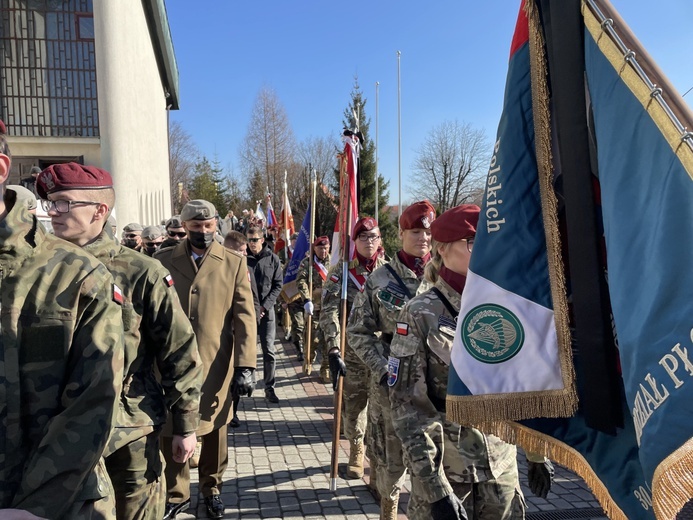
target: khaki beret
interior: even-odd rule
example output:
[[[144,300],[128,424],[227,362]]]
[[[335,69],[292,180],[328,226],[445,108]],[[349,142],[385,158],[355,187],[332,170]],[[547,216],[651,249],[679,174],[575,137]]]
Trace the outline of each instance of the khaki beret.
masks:
[[[164,236],[159,226],[148,226],[143,229],[141,236],[145,239],[152,240],[159,238]]]
[[[124,233],[125,232],[142,232],[144,228],[141,224],[137,223],[131,223],[127,225],[123,228]]]
[[[208,220],[214,218],[216,213],[216,210],[213,204],[205,200],[198,199],[189,201],[183,208],[180,217],[183,222],[191,220]]]

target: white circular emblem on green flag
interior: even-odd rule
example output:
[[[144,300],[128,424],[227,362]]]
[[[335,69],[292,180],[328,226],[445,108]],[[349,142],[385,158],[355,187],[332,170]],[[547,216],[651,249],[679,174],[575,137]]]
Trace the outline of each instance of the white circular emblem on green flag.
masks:
[[[524,329],[518,318],[509,309],[493,304],[484,304],[474,308],[466,314],[461,327],[461,338],[464,345],[469,354],[480,362],[492,364],[505,362],[515,356],[522,348],[525,337]]]

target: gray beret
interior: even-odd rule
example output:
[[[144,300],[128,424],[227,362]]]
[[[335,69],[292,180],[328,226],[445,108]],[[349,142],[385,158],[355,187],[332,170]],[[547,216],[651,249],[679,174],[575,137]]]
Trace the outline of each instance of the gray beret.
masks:
[[[109,215],[109,216],[107,221],[110,226],[115,227],[116,225],[116,220],[113,214]]]
[[[182,227],[182,222],[181,217],[180,215],[176,215],[174,216],[173,216],[166,222],[165,227],[167,229],[170,227],[178,228]]]
[[[123,228],[124,233],[125,232],[140,232],[144,229],[142,225],[138,223],[131,223],[127,225]]]
[[[155,239],[163,237],[162,229],[158,226],[147,226],[142,232],[141,237],[150,240],[155,240]]]
[[[180,217],[183,222],[191,220],[206,220],[214,218],[216,214],[216,210],[213,204],[205,200],[198,199],[196,200],[191,200],[184,206]]]
[[[16,194],[17,200],[22,201],[26,204],[26,208],[29,210],[33,210],[37,209],[37,201],[36,197],[33,192],[26,188],[22,186],[18,185],[8,185],[7,188],[14,191]]]

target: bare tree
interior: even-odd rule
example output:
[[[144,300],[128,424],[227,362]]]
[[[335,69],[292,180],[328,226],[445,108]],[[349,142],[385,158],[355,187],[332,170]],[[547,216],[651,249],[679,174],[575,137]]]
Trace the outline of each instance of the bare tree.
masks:
[[[169,128],[169,158],[170,178],[171,206],[173,214],[179,214],[185,201],[183,195],[184,192],[188,187],[195,173],[195,167],[200,153],[190,134],[185,130],[179,121],[171,121]]]
[[[417,155],[413,167],[413,174],[411,181],[414,187],[413,194],[419,198],[428,198],[437,208],[441,212],[466,202],[471,202],[483,179],[489,164],[491,147],[483,130],[473,129],[469,123],[462,123],[456,121],[445,121],[432,129],[422,146],[416,151]]]
[[[268,87],[264,87],[259,92],[254,105],[247,133],[240,150],[241,164],[241,169],[247,180],[251,196],[258,199],[263,199],[265,195],[264,191],[267,187],[274,194],[281,193],[284,176],[284,171],[289,169],[293,162],[295,143],[295,139],[285,110],[274,91]],[[255,193],[259,188],[263,188],[260,193]]]

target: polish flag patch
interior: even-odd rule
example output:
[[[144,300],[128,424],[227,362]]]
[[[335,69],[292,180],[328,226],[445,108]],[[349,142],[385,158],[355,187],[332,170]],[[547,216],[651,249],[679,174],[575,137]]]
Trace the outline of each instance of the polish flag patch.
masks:
[[[408,334],[409,329],[409,325],[407,323],[401,322],[397,322],[396,327],[396,332],[398,335],[407,336]]]
[[[330,279],[332,282],[337,283],[339,282],[339,278],[336,274],[332,274],[330,277]]]
[[[163,280],[165,284],[167,287],[171,287],[174,285],[174,281],[171,275],[169,274],[166,276],[165,276]]]
[[[115,284],[113,284],[113,301],[121,305],[123,304],[124,300],[123,294],[121,289]]]

